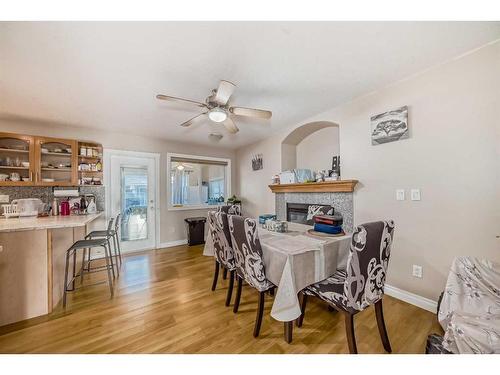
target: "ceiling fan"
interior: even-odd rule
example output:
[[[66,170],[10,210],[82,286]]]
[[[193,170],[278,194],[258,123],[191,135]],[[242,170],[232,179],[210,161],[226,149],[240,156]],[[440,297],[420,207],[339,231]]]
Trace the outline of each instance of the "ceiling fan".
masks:
[[[229,100],[236,87],[233,83],[225,80],[221,80],[217,89],[213,89],[211,95],[206,98],[204,103],[193,100],[160,94],[156,95],[156,99],[188,103],[195,105],[204,109],[204,112],[186,121],[180,125],[184,127],[190,126],[195,122],[207,118],[216,123],[222,123],[229,132],[234,134],[240,131],[230,116],[244,116],[265,119],[271,118],[273,112],[265,110],[241,107],[229,106]]]

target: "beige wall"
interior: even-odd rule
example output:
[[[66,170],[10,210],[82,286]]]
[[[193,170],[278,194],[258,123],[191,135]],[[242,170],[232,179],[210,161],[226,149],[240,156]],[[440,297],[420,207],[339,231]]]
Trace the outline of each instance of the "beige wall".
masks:
[[[449,62],[346,104],[305,120],[302,124],[317,121],[332,121],[340,125],[340,145],[342,161],[342,175],[344,179],[354,178],[360,181],[354,195],[354,221],[359,223],[388,218],[395,219],[396,229],[388,280],[391,285],[435,300],[443,289],[450,264],[453,258],[460,255],[471,255],[500,261],[500,212],[500,122],[498,118],[500,106],[500,43],[497,42],[458,59]],[[280,171],[281,160],[281,142],[291,130],[301,125],[297,124],[265,141],[237,150],[237,173],[239,191],[244,201],[243,207],[244,213],[255,216],[261,213],[274,211],[274,197],[267,186],[272,175]],[[373,146],[370,139],[370,116],[404,105],[409,105],[410,139]],[[264,169],[257,172],[251,171],[250,158],[254,153],[263,153]],[[415,202],[408,199],[410,188],[421,188],[422,201]],[[418,279],[411,276],[412,263],[423,266],[423,279]],[[406,189],[407,201],[395,201],[395,189]]]
[[[311,169],[315,171],[322,170],[327,170],[331,169],[332,163],[332,157],[335,155],[339,155],[339,127],[334,126],[321,129],[308,136],[296,146],[296,168],[302,168]]]
[[[160,219],[161,225],[160,232],[160,242],[163,243],[185,239],[186,238],[184,218],[192,216],[206,216],[207,210],[195,210],[167,211],[167,152],[227,158],[232,159],[232,165],[234,169],[235,151],[184,143],[168,141],[119,133],[76,127],[67,126],[60,124],[56,125],[39,121],[16,119],[0,119],[0,131],[22,133],[36,135],[94,141],[102,143],[105,148],[120,150],[160,153]],[[235,173],[232,171],[234,192]]]

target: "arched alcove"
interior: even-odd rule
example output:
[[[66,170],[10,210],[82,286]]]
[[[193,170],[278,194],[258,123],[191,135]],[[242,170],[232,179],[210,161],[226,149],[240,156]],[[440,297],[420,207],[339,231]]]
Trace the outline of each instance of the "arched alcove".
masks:
[[[326,170],[331,169],[332,157],[335,155],[340,155],[339,128],[339,124],[329,121],[317,121],[305,124],[295,129],[282,140],[281,147],[281,167],[282,171],[298,168],[303,168],[315,170]]]

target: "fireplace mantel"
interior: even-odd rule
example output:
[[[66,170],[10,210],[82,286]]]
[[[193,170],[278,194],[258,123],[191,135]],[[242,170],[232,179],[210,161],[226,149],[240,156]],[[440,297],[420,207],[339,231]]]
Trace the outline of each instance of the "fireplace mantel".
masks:
[[[358,181],[359,180],[340,180],[336,181],[319,182],[307,183],[279,184],[268,185],[273,193],[310,193],[333,192],[353,192],[354,188]]]

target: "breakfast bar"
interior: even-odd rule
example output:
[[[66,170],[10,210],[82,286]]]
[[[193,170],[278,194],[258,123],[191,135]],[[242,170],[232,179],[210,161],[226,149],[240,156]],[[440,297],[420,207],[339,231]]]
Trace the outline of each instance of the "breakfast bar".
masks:
[[[74,241],[81,239],[98,223],[102,227],[102,213],[81,215],[0,219],[0,326],[50,313],[61,300],[63,294],[65,253]]]

